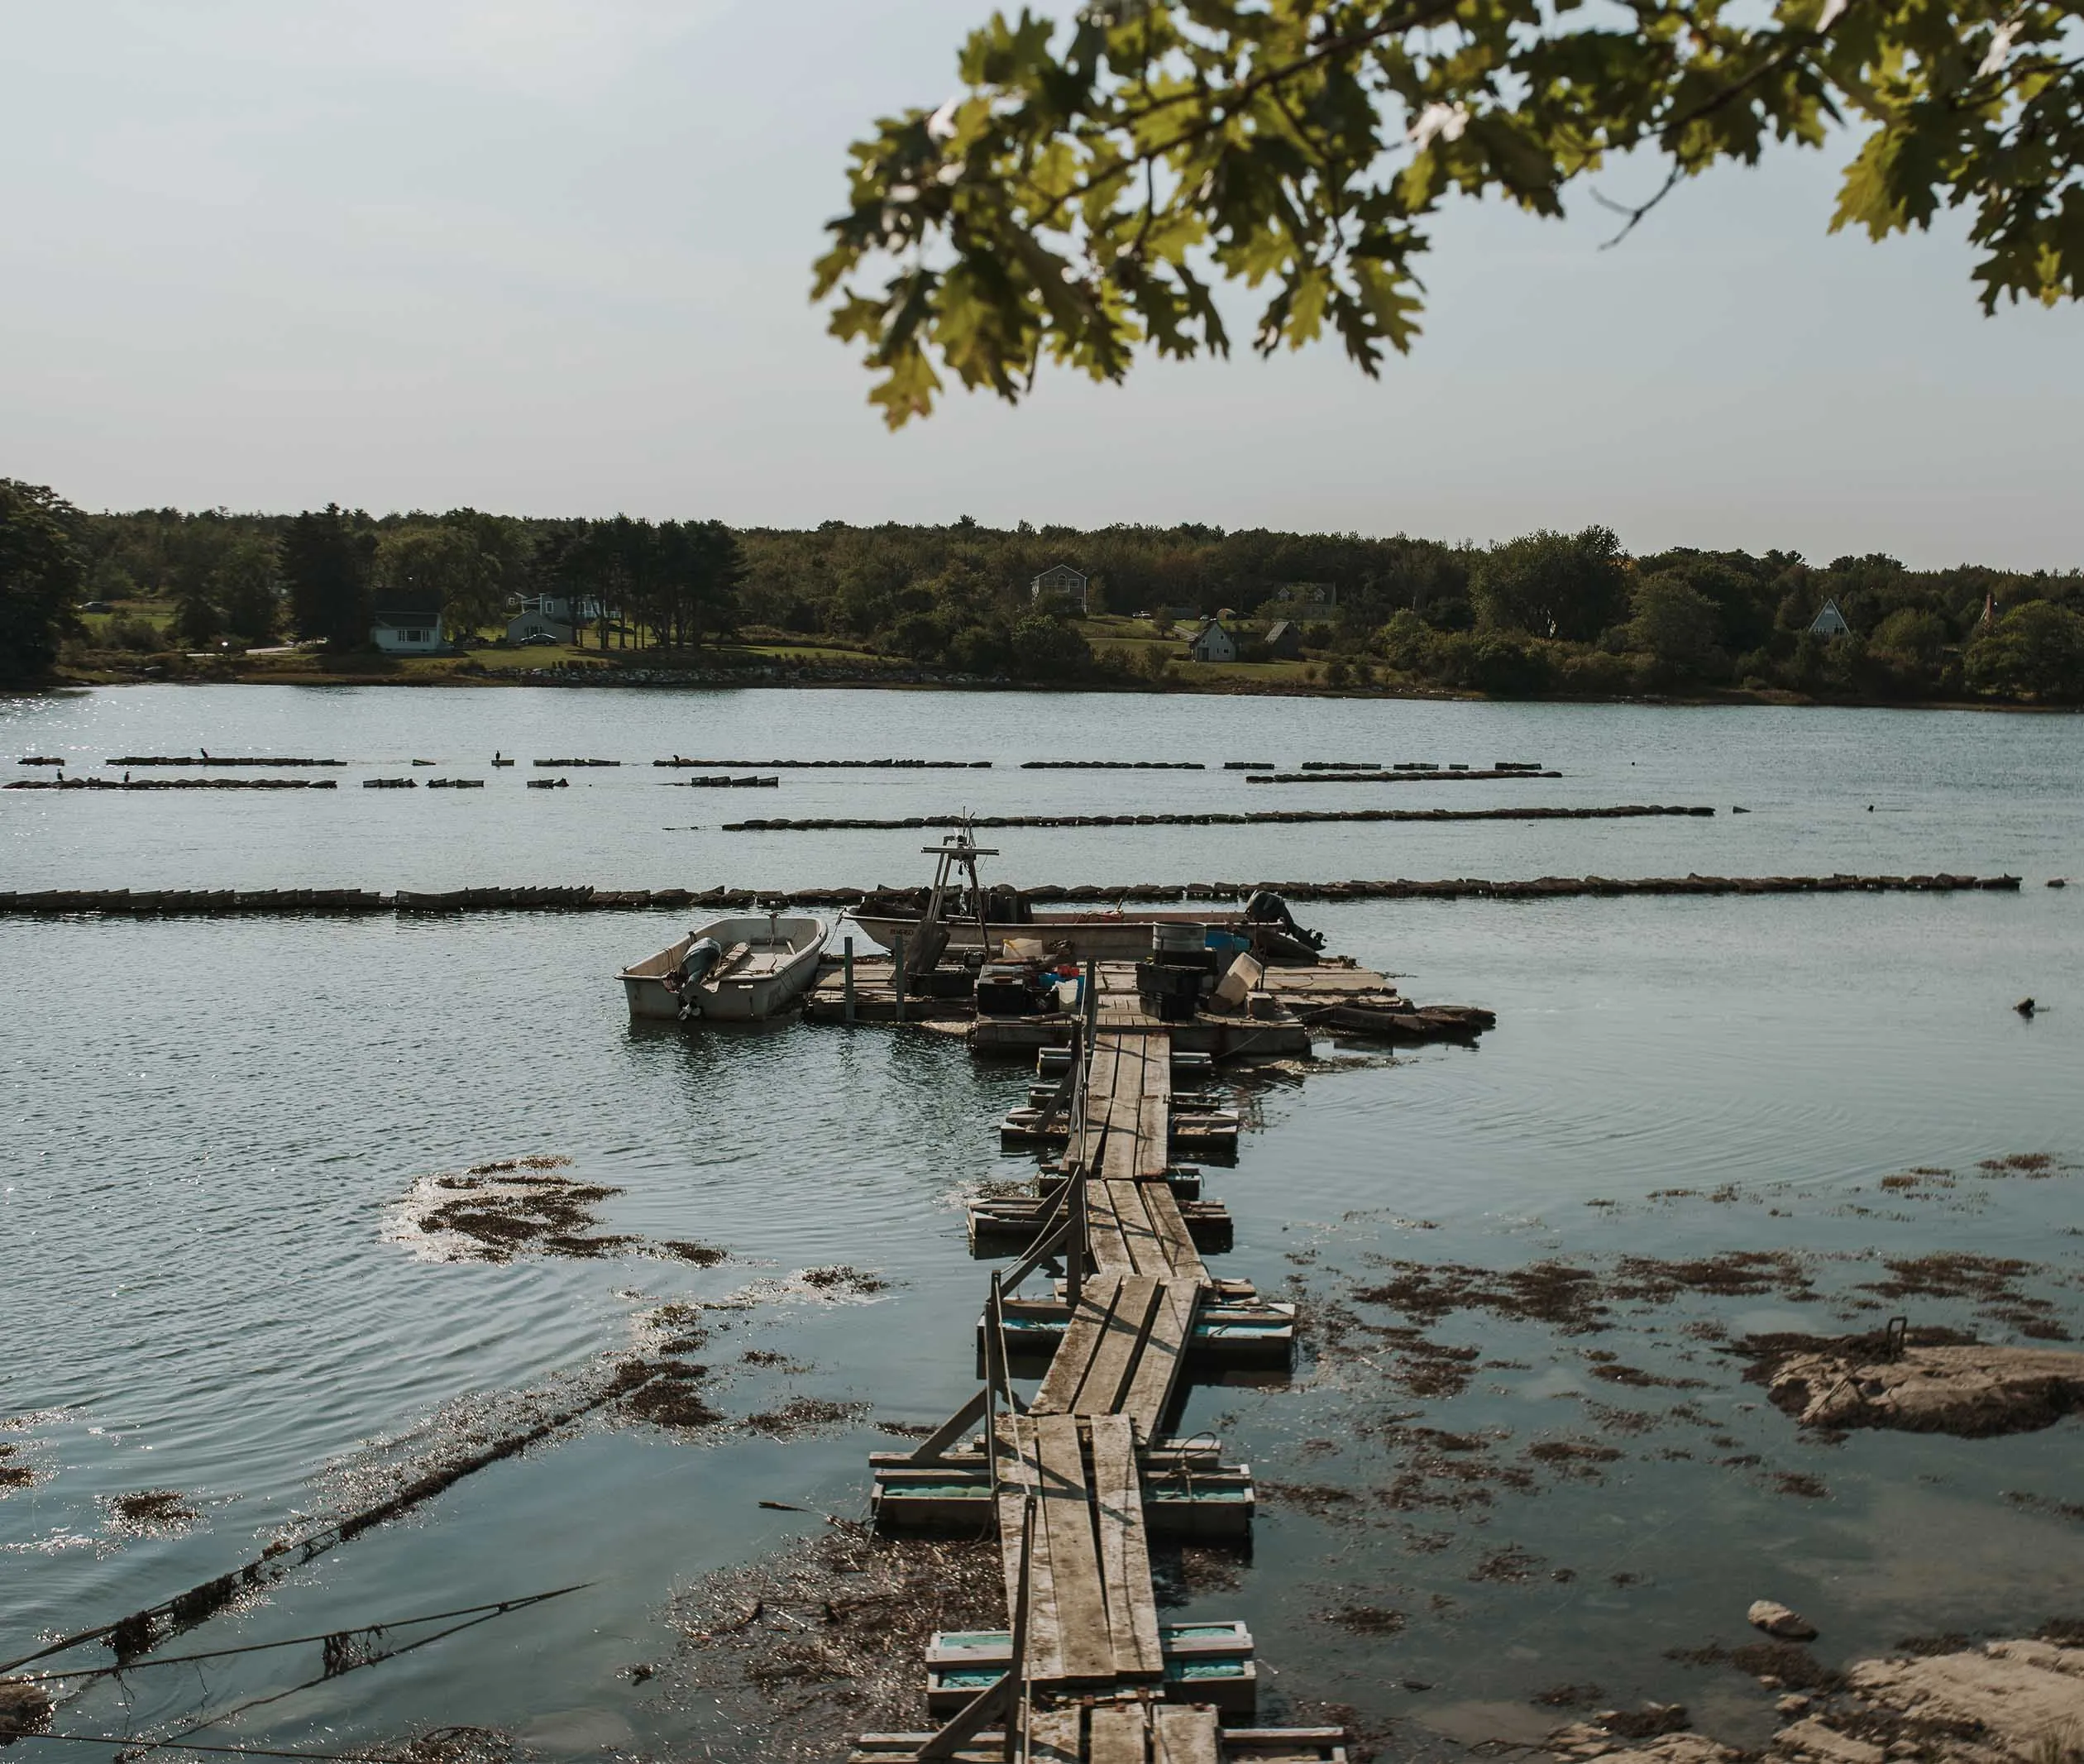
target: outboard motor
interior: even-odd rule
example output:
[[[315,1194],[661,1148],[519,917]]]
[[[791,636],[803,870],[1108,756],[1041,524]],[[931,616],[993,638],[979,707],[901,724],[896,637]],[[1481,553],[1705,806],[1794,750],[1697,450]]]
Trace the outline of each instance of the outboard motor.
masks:
[[[701,1014],[695,992],[701,981],[717,967],[724,954],[722,947],[714,938],[704,937],[694,941],[677,967],[666,977],[666,983],[681,1000],[680,1015],[682,1020]]]
[[[1312,951],[1321,951],[1325,942],[1322,934],[1298,926],[1283,898],[1273,892],[1262,889],[1253,893],[1245,904],[1244,916],[1246,924],[1274,926]]]

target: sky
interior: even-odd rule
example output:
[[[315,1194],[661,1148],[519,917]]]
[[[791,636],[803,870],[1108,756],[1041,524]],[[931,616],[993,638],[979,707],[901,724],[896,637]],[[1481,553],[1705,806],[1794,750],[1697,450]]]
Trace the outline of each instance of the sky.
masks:
[[[1843,156],[1787,152],[1689,184],[1611,251],[1613,218],[1580,196],[1561,224],[1465,203],[1436,228],[1423,337],[1370,381],[1332,345],[1274,358],[1140,365],[1121,388],[1057,375],[1018,409],[956,392],[933,418],[892,436],[865,401],[870,379],[809,302],[809,266],[844,198],[847,146],[875,117],[950,94],[956,48],[985,0],[0,0],[0,153],[13,174],[0,236],[0,475],[50,484],[83,507],[485,509],[523,514],[717,518],[743,526],[885,522],[1197,523],[1492,541],[1541,527],[1612,526],[1632,550],[1685,544],[2066,568],[2084,564],[2084,310],[1977,307],[1961,227],[1881,245],[1826,231]],[[1622,167],[1603,187],[1640,198],[1655,174]]]

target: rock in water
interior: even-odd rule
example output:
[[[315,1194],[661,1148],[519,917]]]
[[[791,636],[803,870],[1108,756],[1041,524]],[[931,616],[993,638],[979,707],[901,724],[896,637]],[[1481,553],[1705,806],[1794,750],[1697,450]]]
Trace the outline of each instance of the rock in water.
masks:
[[[1789,1641],[1804,1642],[1814,1639],[1819,1633],[1814,1626],[1785,1604],[1761,1599],[1752,1603],[1747,1610],[1747,1621],[1756,1628],[1773,1637]]]
[[[2015,1005],[2014,1009],[2022,1016],[2030,1018],[2036,1013],[2037,1006],[2035,1000],[2029,996],[2020,1000]]]
[[[1894,1360],[1877,1360],[1870,1339],[1851,1338],[1824,1351],[1798,1351],[1780,1360],[1765,1375],[1774,1404],[1806,1426],[1890,1428],[1982,1437],[2045,1428],[2084,1406],[2084,1352],[1982,1344],[1909,1347]]]

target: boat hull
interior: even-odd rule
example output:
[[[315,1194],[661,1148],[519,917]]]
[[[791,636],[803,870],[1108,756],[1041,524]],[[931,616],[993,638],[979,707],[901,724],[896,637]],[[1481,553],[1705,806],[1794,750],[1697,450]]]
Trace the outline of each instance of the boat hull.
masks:
[[[1073,959],[1130,960],[1148,957],[1155,926],[1191,924],[1236,931],[1243,923],[1240,912],[1145,912],[1128,913],[1035,913],[1030,921],[1020,923],[987,921],[983,934],[992,945],[1001,945],[1008,938],[1035,939],[1049,948],[1068,942]],[[855,912],[846,917],[884,949],[894,949],[896,939],[916,935],[919,918]],[[970,949],[979,948],[979,927],[973,920],[943,921],[952,948]]]
[[[728,950],[738,943],[762,944],[771,934],[787,944],[787,957],[768,970],[744,977],[725,973],[703,981],[694,990],[700,1021],[744,1022],[763,1021],[782,1014],[798,1003],[815,982],[829,926],[824,920],[794,915],[723,919],[697,927],[661,953],[621,971],[619,974],[632,1021],[680,1021],[684,995],[667,986],[664,977],[676,969],[695,940],[710,936]]]

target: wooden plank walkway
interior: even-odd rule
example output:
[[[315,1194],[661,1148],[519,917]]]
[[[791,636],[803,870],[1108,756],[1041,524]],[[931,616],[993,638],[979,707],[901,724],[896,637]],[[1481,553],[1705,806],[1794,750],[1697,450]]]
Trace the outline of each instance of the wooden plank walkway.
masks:
[[[1219,1291],[1194,1242],[1169,1181],[1173,1079],[1171,1035],[1144,1014],[1127,966],[1112,974],[1106,963],[1085,1073],[1083,1121],[1075,1124],[1063,1163],[1069,1230],[1079,1235],[1059,1252],[1077,1269],[1068,1325],[1031,1404],[1001,1416],[990,1426],[997,1457],[992,1499],[1016,1646],[1014,1674],[939,1735],[863,1735],[855,1762],[1025,1757],[1047,1764],[1239,1764],[1309,1760],[1344,1764],[1343,1735],[1330,1729],[1223,1731],[1213,1706],[1164,1699],[1192,1690],[1168,1683],[1148,1550],[1141,1456],[1154,1451],[1176,1400],[1197,1307]],[[1003,1364],[994,1308],[987,1312],[987,1366]],[[1005,1727],[978,1732],[992,1704]],[[965,1417],[959,1414],[937,1438],[952,1440]]]

